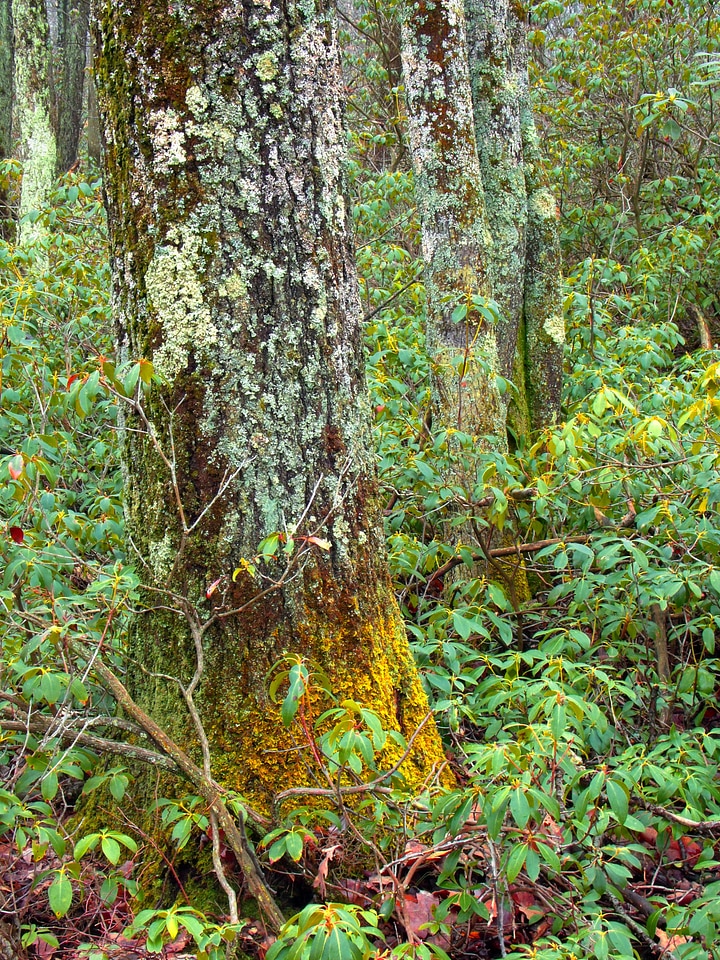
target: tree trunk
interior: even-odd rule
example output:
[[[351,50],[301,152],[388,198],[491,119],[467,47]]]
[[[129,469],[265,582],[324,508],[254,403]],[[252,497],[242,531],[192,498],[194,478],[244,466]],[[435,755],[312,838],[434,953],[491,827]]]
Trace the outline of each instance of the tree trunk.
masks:
[[[0,0],[0,160],[9,159],[13,154],[12,129],[13,90],[14,86],[14,48],[11,0]],[[10,207],[10,199],[2,178],[0,178],[0,238],[9,239],[14,236],[15,230]]]
[[[38,238],[38,228],[33,222],[21,220],[30,212],[42,206],[49,194],[54,181],[56,156],[56,143],[51,120],[51,78],[48,24],[43,0],[12,0],[14,52],[15,106],[20,138],[19,153],[23,168],[19,215],[20,219],[19,238],[22,244]]]
[[[557,204],[546,174],[533,114],[527,72],[527,52],[525,52],[525,68],[522,73],[521,122],[526,188],[528,200],[528,219],[524,289],[524,363],[527,379],[531,429],[542,429],[558,422],[561,408],[565,330],[563,311],[562,269]],[[526,49],[524,31],[521,42]]]
[[[122,357],[151,360],[163,383],[145,398],[146,423],[137,408],[125,419],[126,506],[131,549],[144,579],[148,612],[137,617],[130,634],[133,693],[161,725],[186,744],[197,739],[171,675],[193,692],[213,753],[213,775],[261,803],[282,788],[308,782],[308,750],[295,749],[266,693],[267,672],[286,651],[310,658],[327,670],[337,693],[375,709],[386,725],[410,735],[428,711],[386,571],[364,380],[359,305],[343,170],[342,88],[331,4],[214,0],[210,2],[121,4],[107,1],[100,5],[96,76],[103,133],[116,310]],[[438,735],[430,724],[421,735],[409,768],[422,777],[442,758]],[[249,564],[261,540],[277,532],[295,557],[284,577],[285,558]]]
[[[528,68],[520,55],[519,38],[515,35],[519,24],[508,19],[508,0],[465,0],[468,41],[467,55],[470,69],[476,137],[488,215],[493,242],[492,261],[493,293],[501,312],[497,335],[501,374],[517,386],[510,420],[516,432],[526,433],[529,425],[528,399],[521,345],[524,330],[523,311],[527,221],[527,201],[520,116],[520,95],[522,72]],[[505,398],[507,404],[512,396],[509,392]]]
[[[101,138],[94,70],[89,70],[86,77],[86,109],[87,113],[86,142],[87,156],[99,167],[102,161],[101,148]],[[90,63],[94,63],[93,41],[91,36],[90,41]]]
[[[472,85],[476,132],[489,217],[494,243],[493,259],[494,293],[504,315],[498,341],[503,374],[516,384],[511,412],[511,426],[517,436],[556,423],[560,410],[564,337],[559,240],[555,201],[544,172],[534,123],[529,87],[525,16],[521,5],[510,0],[465,0],[468,38],[468,54]]]
[[[82,122],[83,97],[87,59],[90,0],[71,0],[61,6],[59,11],[61,18],[59,41],[61,60],[61,75],[57,101],[57,174],[62,175],[77,161]]]
[[[429,345],[463,335],[473,357],[456,364],[457,375],[453,409],[441,410],[440,422],[446,427],[464,423],[464,428],[498,449],[506,449],[509,403],[512,397],[512,431],[519,435],[556,421],[559,410],[559,387],[564,333],[560,308],[560,277],[555,206],[540,167],[528,90],[525,26],[507,0],[445,0],[432,4],[421,1],[410,5],[403,32],[409,129],[426,264]],[[472,308],[472,295],[495,301],[498,317],[494,325]],[[452,324],[452,309],[460,301],[470,308],[463,322]],[[499,397],[497,375],[513,381],[516,389]],[[468,380],[466,372],[473,362],[486,371],[484,379]]]
[[[421,226],[428,314],[427,340],[433,366],[436,422],[450,430],[459,430],[505,448],[505,408],[497,388],[496,375],[501,372],[496,326],[478,307],[493,296],[491,268],[493,248],[475,136],[471,90],[467,62],[463,0],[417,0],[403,25],[403,64],[408,105],[408,128]]]

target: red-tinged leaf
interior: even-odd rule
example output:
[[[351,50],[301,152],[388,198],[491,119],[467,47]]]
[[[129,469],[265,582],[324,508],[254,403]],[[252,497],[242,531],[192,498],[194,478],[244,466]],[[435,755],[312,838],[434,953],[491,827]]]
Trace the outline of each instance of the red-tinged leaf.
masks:
[[[222,576],[216,580],[207,588],[206,593],[206,597],[207,599],[211,598],[216,591],[218,587],[222,580]]]
[[[366,908],[371,907],[373,903],[374,891],[368,888],[366,883],[351,878],[338,880],[337,888],[342,894],[343,900],[350,903]]]
[[[519,912],[523,914],[528,922],[533,923],[543,918],[546,912],[537,901],[531,892],[522,890],[513,890],[511,893],[512,900],[517,905]]]
[[[22,475],[24,467],[24,462],[21,454],[17,454],[8,462],[8,471],[10,476],[13,480],[17,480]]]
[[[20,544],[24,541],[24,532],[20,527],[16,526],[11,526],[9,529],[9,533],[12,539],[15,543]]]
[[[67,389],[69,390],[74,381],[78,379],[79,378],[79,374],[73,374],[68,378],[66,390]]]
[[[306,542],[317,546],[321,549],[327,551],[331,550],[331,544],[328,540],[319,538],[314,536],[309,536],[306,538]]]

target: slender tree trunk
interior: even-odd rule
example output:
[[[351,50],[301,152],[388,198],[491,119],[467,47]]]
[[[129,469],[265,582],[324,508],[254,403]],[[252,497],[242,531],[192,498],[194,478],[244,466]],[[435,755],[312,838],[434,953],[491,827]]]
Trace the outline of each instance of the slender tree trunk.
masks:
[[[138,617],[130,634],[133,692],[159,723],[188,744],[195,736],[172,676],[193,691],[214,756],[214,775],[262,803],[281,788],[308,781],[308,750],[295,749],[266,694],[267,671],[286,651],[310,658],[327,670],[338,693],[376,709],[386,725],[410,735],[428,710],[386,572],[364,379],[358,295],[343,171],[342,90],[332,4],[316,2],[211,2],[119,4],[108,0],[100,5],[96,75],[103,130],[116,311],[123,357],[150,359],[164,382],[147,396],[145,414],[130,412],[125,425],[126,506],[131,549],[144,579],[148,612]],[[282,578],[286,559],[249,565],[260,541],[277,532],[302,555]],[[412,770],[423,777],[441,758],[440,742],[431,724],[420,736]]]
[[[514,382],[517,392],[505,394],[505,403],[514,398],[511,418],[515,432],[526,433],[530,422],[524,367],[518,346],[523,334],[523,310],[527,220],[527,201],[520,114],[521,75],[525,67],[519,52],[518,36],[513,35],[520,25],[508,18],[508,0],[465,0],[468,40],[468,60],[470,69],[476,137],[489,222],[493,240],[493,292],[501,312],[497,337],[501,372],[504,377]]]
[[[86,147],[88,156],[98,167],[102,163],[100,124],[99,119],[94,69],[86,73],[86,112],[87,116],[86,137]],[[90,63],[94,63],[93,40],[91,36],[90,41]]]
[[[13,153],[12,130],[13,93],[14,85],[14,47],[11,0],[0,0],[0,159],[9,159]],[[12,219],[12,212],[10,208],[10,199],[6,188],[0,179],[0,238],[9,239],[14,235],[16,229]]]
[[[71,0],[61,7],[60,12],[62,19],[59,41],[61,57],[61,72],[57,103],[58,122],[57,127],[57,175],[65,173],[77,161],[82,122],[83,97],[87,59],[90,0]]]
[[[428,345],[433,363],[436,419],[440,425],[505,446],[505,409],[496,386],[496,375],[501,372],[496,326],[477,307],[493,295],[493,245],[476,143],[467,56],[463,0],[417,0],[403,23],[403,64],[408,105],[408,128],[421,224],[428,311]]]
[[[510,0],[420,0],[408,4],[403,31],[403,51],[411,148],[422,231],[428,301],[428,339],[436,367],[441,425],[464,429],[500,450],[507,444],[508,404],[512,398],[511,429],[519,435],[557,420],[564,330],[560,308],[560,280],[555,206],[540,165],[528,91],[525,25]],[[483,297],[497,305],[497,322],[493,325],[477,308],[477,299]],[[499,396],[497,376],[513,381],[516,390]],[[454,313],[458,303],[468,305],[468,314]],[[448,365],[449,346],[458,352]],[[473,366],[484,375],[467,377]],[[445,371],[454,366],[455,380]]]
[[[525,52],[525,68],[522,72],[521,123],[528,209],[526,264],[524,284],[524,358],[530,415],[530,427],[541,430],[558,422],[561,407],[565,334],[563,310],[562,272],[557,203],[546,174],[533,114],[527,74],[527,52]],[[524,31],[521,42],[526,49]]]
[[[20,137],[20,159],[24,162],[19,214],[21,221],[19,233],[20,241],[24,243],[34,239],[39,235],[36,225],[28,221],[22,224],[22,219],[30,211],[39,208],[47,198],[54,182],[56,155],[56,143],[51,120],[52,89],[48,24],[43,0],[12,0],[14,51],[15,105]]]
[[[555,201],[544,172],[534,123],[528,81],[528,58],[525,20],[520,5],[509,0],[465,0],[469,58],[477,139],[488,212],[494,244],[493,257],[494,294],[503,314],[498,339],[502,373],[516,384],[511,419],[513,431],[519,435],[553,424],[559,416],[564,336],[558,227]]]

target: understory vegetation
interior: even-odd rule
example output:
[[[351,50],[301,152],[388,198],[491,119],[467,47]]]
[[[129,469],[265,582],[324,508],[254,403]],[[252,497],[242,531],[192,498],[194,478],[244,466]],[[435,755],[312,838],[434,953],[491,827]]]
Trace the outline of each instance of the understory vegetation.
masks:
[[[129,787],[136,762],[160,762],[109,694],[101,669],[123,676],[125,624],[140,603],[132,549],[124,542],[119,440],[123,404],[153,388],[153,366],[142,357],[115,358],[101,183],[87,166],[62,180],[46,208],[32,212],[38,237],[31,247],[0,242],[0,619],[3,643],[0,670],[0,952],[19,939],[30,957],[111,957],[137,953],[255,956],[276,960],[509,957],[560,960],[674,956],[682,960],[720,958],[720,661],[720,353],[720,182],[716,99],[720,26],[705,2],[607,1],[576,21],[557,2],[539,4],[533,14],[536,87],[552,181],[557,185],[566,277],[567,355],[563,422],[539,436],[513,438],[509,455],[478,449],[470,437],[434,429],[429,417],[431,370],[424,343],[424,293],[412,180],[404,144],[402,88],[390,6],[368,6],[346,43],[355,227],[379,470],[392,575],[434,714],[445,739],[447,763],[420,791],[406,789],[402,767],[383,758],[391,735],[403,758],[413,746],[384,730],[375,714],[350,701],[336,702],[314,663],[283,661],[267,682],[293,742],[305,747],[323,791],[281,793],[271,817],[257,813],[232,794],[224,800],[245,828],[289,921],[271,945],[246,899],[233,919],[222,883],[243,887],[230,849],[210,850],[208,804],[181,780],[148,811],[135,809]],[[246,564],[294,548],[278,536]],[[8,161],[0,171],[12,189],[21,171]],[[218,860],[221,883],[206,888]]]

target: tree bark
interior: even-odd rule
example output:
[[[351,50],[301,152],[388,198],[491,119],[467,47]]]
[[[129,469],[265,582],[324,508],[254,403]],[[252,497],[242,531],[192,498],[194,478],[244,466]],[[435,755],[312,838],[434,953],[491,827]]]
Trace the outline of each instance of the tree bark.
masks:
[[[453,405],[440,410],[440,423],[449,428],[460,424],[498,450],[507,448],[508,405],[512,399],[511,428],[517,436],[557,420],[564,331],[560,306],[559,248],[554,204],[542,172],[529,99],[525,26],[510,0],[441,0],[437,4],[421,0],[408,6],[403,32],[404,64],[408,103],[408,120],[426,267],[429,343],[439,364],[444,360],[434,345],[465,333],[465,345],[471,344],[472,360],[458,363]],[[454,305],[479,295],[497,304],[497,323],[481,322],[472,330],[478,312],[469,310],[464,325],[450,322]],[[470,382],[465,372],[474,362],[485,371],[485,377]],[[497,376],[513,381],[515,389],[499,396]]]
[[[518,436],[556,423],[560,410],[564,334],[559,243],[556,204],[545,175],[534,122],[529,87],[525,13],[522,5],[508,0],[465,0],[468,37],[468,52],[479,155],[494,246],[493,264],[494,294],[504,316],[498,340],[503,375],[513,381],[517,389],[512,395],[511,426]]]
[[[37,225],[23,218],[30,212],[42,206],[49,194],[54,181],[56,157],[56,143],[51,120],[52,89],[48,24],[43,0],[12,0],[14,56],[15,106],[20,137],[19,154],[23,167],[19,214],[20,218],[19,237],[21,243],[31,242],[39,236]]]
[[[61,62],[61,74],[57,100],[57,158],[56,171],[59,176],[68,171],[77,159],[82,125],[83,97],[87,59],[90,0],[67,0],[59,9],[60,22],[59,43]]]
[[[328,2],[202,2],[123,4],[108,0],[100,5],[96,77],[104,142],[115,303],[122,357],[151,360],[162,381],[125,420],[126,507],[131,548],[143,577],[148,611],[137,617],[130,633],[132,695],[179,743],[192,744],[197,737],[171,675],[192,691],[213,752],[213,775],[261,804],[282,787],[308,783],[307,752],[294,747],[265,691],[268,669],[288,650],[317,662],[330,674],[336,692],[375,709],[387,726],[411,734],[428,710],[386,572],[364,379],[359,304],[344,179],[344,138],[339,105],[342,97],[333,12]],[[257,563],[266,580],[248,564],[260,541],[276,532],[303,553],[299,561]],[[423,777],[443,755],[432,724],[420,734],[409,768]]]
[[[491,299],[493,292],[493,244],[475,136],[472,99],[466,53],[465,19],[462,0],[417,0],[404,20],[402,33],[403,61],[408,107],[408,127],[421,229],[427,297],[427,340],[433,366],[436,422],[451,430],[459,430],[505,448],[505,410],[495,378],[501,372],[496,326],[477,310],[477,302]]]
[[[14,77],[14,47],[11,0],[0,0],[0,160],[10,158],[13,152],[12,131],[12,120]],[[7,189],[0,179],[0,238],[9,239],[14,235],[15,226],[12,220],[12,213]]]
[[[101,136],[94,71],[90,70],[87,74],[86,81],[86,110],[87,114],[86,141],[88,158],[100,167],[102,161]],[[94,63],[93,41],[91,36],[90,41],[90,63]]]

